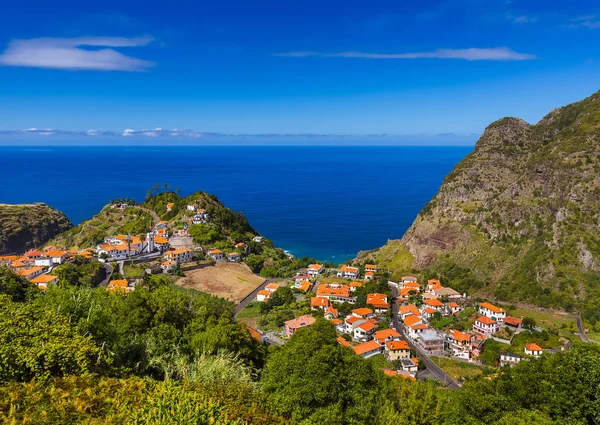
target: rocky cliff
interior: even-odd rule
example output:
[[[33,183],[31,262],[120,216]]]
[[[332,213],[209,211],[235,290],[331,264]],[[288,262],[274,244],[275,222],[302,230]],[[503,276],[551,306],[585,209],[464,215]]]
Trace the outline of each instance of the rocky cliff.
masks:
[[[18,205],[0,204],[0,254],[9,253],[21,253],[32,248],[39,247],[55,236],[71,228],[72,225],[69,219],[60,211],[56,210],[45,204],[38,203],[34,204],[24,204]]]
[[[532,301],[542,305],[597,310],[600,286],[600,91],[585,100],[554,110],[534,126],[515,118],[504,118],[491,124],[478,141],[473,152],[460,162],[445,179],[438,193],[423,209],[400,241],[394,241],[371,255],[379,259],[384,254],[393,259],[395,254],[410,251],[415,269],[444,274],[462,290],[487,292],[499,299]],[[453,279],[458,273],[462,279]]]

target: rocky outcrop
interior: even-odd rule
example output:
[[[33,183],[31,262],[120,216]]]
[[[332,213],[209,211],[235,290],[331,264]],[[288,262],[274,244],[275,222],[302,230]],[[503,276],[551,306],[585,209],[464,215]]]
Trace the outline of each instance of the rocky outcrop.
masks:
[[[0,204],[0,254],[13,253],[22,253],[33,248],[39,247],[55,236],[73,227],[71,222],[62,212],[41,203],[34,204],[22,204],[16,205]]]
[[[484,132],[471,154],[464,158],[445,179],[437,194],[423,209],[401,240],[401,245],[407,248],[414,258],[413,268],[434,269],[449,263],[471,270],[474,278],[486,283],[485,290],[499,298],[533,301],[541,304],[567,307],[595,296],[600,286],[597,274],[600,254],[600,92],[582,101],[553,111],[533,126],[517,118],[504,118],[491,124]]]

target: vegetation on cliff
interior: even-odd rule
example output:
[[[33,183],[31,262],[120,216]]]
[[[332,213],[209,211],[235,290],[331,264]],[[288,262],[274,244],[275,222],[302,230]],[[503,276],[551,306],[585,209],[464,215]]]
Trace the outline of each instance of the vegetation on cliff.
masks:
[[[19,204],[15,205],[5,204],[0,204],[0,254],[11,253],[21,253],[33,248],[39,247],[55,236],[71,228],[72,225],[68,218],[61,212],[41,203],[33,204]]]
[[[534,126],[515,118],[504,118],[489,125],[473,150],[445,179],[438,193],[422,210],[400,242],[393,241],[381,250],[368,254],[386,261],[386,257],[394,258],[393,253],[409,251],[414,260],[411,265],[397,272],[414,270],[437,275],[460,291],[486,293],[497,299],[531,302],[543,306],[579,311],[592,325],[600,319],[600,92],[582,101],[553,111]]]

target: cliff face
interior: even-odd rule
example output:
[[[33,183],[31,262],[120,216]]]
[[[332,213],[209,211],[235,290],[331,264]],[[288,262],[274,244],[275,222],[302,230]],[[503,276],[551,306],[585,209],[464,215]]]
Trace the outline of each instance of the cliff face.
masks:
[[[16,205],[0,204],[0,254],[9,253],[21,253],[32,248],[39,247],[55,236],[71,228],[72,224],[68,218],[60,211],[53,209],[46,204],[28,204]]]
[[[534,126],[516,118],[504,118],[490,125],[477,143],[473,152],[457,165],[445,179],[438,193],[423,209],[399,243],[394,244],[408,249],[414,258],[413,268],[448,271],[454,267],[469,269],[483,290],[499,298],[533,301],[542,304],[569,308],[577,304],[584,305],[599,292],[600,254],[600,91],[585,100],[553,111]]]

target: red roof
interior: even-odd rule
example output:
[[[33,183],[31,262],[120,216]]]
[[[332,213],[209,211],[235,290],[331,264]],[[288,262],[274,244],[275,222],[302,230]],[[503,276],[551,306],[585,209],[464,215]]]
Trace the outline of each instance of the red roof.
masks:
[[[476,319],[476,321],[485,324],[490,325],[496,323],[496,321],[486,316],[480,316],[480,317]]]
[[[381,349],[381,347],[376,341],[372,340],[369,341],[358,345],[353,348],[353,349],[357,355],[361,355],[379,349]]]
[[[530,344],[525,345],[525,349],[529,351],[543,351],[543,349],[538,345],[534,343],[530,343]]]
[[[521,319],[516,318],[509,316],[507,316],[504,320],[505,324],[512,326],[518,327],[521,323]]]

